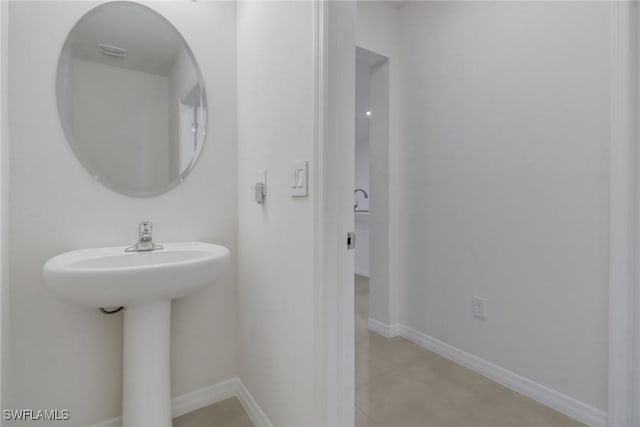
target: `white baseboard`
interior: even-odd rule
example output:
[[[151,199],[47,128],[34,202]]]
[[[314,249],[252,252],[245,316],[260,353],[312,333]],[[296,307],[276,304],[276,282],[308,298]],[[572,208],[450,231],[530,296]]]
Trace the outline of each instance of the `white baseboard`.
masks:
[[[397,328],[399,324],[389,325],[374,319],[369,318],[367,324],[368,329],[381,335],[387,338],[391,338],[399,335],[399,329]]]
[[[367,324],[368,329],[381,335],[387,338],[392,338],[391,331],[391,325],[389,325],[371,318],[369,318]]]
[[[238,384],[237,396],[251,419],[255,427],[274,427],[266,415],[242,382],[238,378]]]
[[[368,278],[371,276],[369,276],[369,272],[368,270],[360,269],[357,268],[357,266],[354,270],[354,272],[357,276],[358,275]]]
[[[175,418],[188,413],[235,396],[239,399],[245,410],[256,427],[273,427],[273,426],[266,415],[238,377],[235,377],[228,380],[191,392],[176,397],[172,399],[172,417]],[[117,417],[91,426],[92,427],[120,427],[122,423],[122,417]]]
[[[367,328],[388,338],[396,336],[401,336],[423,347],[455,362],[511,389],[592,427],[605,427],[607,423],[607,416],[606,412],[538,383],[517,374],[423,333],[399,323],[389,325],[369,318]]]
[[[172,399],[172,419],[193,411],[238,395],[237,391],[239,387],[239,379],[235,377],[228,380],[191,392],[176,397]]]

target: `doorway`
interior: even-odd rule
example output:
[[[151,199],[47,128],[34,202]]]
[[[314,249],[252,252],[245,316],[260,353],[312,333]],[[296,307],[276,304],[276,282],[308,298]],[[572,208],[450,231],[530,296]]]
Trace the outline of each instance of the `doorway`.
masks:
[[[354,219],[357,240],[354,265],[356,290],[356,345],[370,329],[389,337],[388,326],[391,322],[390,309],[389,269],[388,196],[389,184],[388,167],[389,157],[389,58],[361,47],[356,47],[355,118],[355,158]]]

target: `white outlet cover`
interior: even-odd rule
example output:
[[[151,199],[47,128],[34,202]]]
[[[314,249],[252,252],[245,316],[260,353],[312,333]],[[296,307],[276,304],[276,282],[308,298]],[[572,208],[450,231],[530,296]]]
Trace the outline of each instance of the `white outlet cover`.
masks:
[[[474,296],[472,299],[472,312],[475,317],[481,319],[487,319],[487,301],[485,298]]]

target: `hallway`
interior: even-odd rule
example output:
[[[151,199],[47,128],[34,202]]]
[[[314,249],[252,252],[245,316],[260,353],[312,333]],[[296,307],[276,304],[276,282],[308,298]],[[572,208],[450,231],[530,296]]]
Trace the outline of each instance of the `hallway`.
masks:
[[[417,345],[401,337],[387,339],[367,329],[369,297],[369,281],[366,277],[355,275],[355,325],[356,347],[355,351],[356,377],[356,427],[577,427],[583,424],[532,400]]]

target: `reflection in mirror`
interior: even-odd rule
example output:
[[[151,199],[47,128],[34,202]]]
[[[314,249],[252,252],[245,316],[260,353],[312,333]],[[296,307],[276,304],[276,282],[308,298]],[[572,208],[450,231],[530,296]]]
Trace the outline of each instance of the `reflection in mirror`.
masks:
[[[144,197],[164,193],[183,180],[193,167],[200,153],[205,139],[207,111],[203,80],[192,53],[183,38],[171,24],[150,8],[132,2],[113,2],[96,7],[80,19],[69,34],[61,53],[58,67],[57,86],[58,107],[65,133],[77,157],[94,177],[114,190],[127,195]]]

